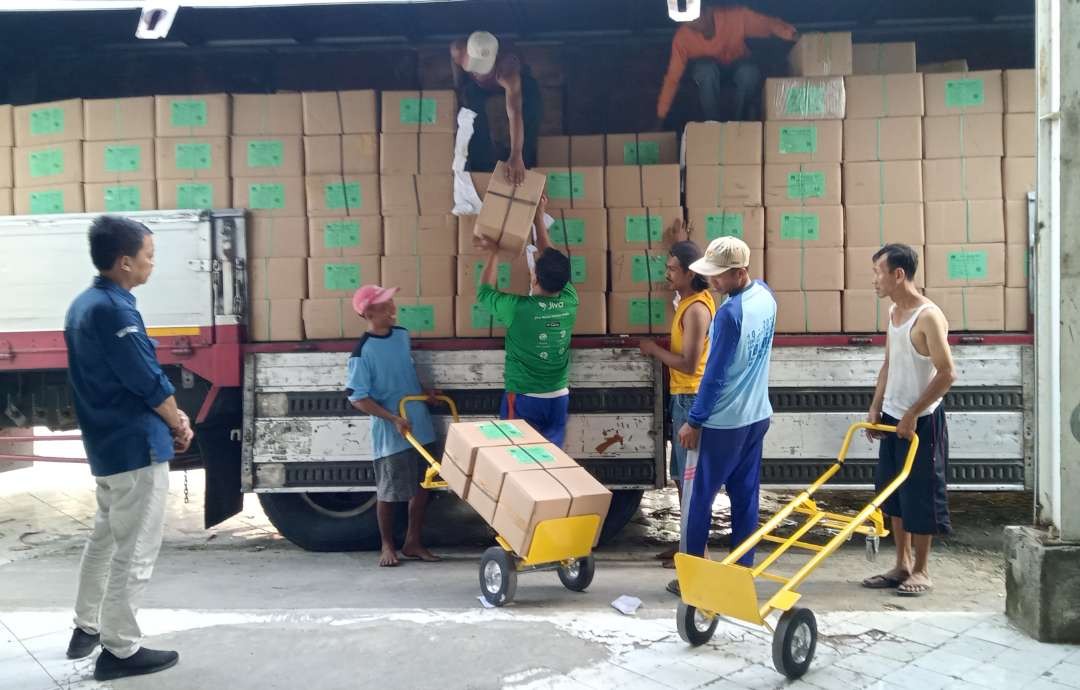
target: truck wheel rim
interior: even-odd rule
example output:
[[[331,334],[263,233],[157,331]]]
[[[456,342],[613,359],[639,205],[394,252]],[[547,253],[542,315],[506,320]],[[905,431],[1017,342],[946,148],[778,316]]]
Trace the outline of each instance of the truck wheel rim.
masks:
[[[791,656],[795,664],[800,665],[804,663],[808,658],[811,644],[812,636],[809,625],[804,622],[799,624],[793,632],[791,644]]]
[[[502,584],[502,570],[499,564],[494,561],[489,561],[484,566],[484,581],[486,590],[490,593],[496,594],[500,591]]]
[[[371,492],[368,499],[360,501],[356,506],[348,508],[336,508],[326,505],[318,499],[323,497],[308,492],[304,492],[300,494],[305,503],[309,505],[316,512],[329,517],[333,517],[339,519],[345,519],[358,516],[367,512],[375,506],[377,498],[374,492]]]

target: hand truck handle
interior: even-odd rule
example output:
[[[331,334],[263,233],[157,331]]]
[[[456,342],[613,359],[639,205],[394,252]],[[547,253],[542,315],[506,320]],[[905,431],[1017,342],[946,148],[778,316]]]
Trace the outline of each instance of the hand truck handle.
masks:
[[[399,405],[399,416],[408,419],[406,405],[411,402],[429,402],[433,400],[446,404],[449,408],[454,422],[459,422],[460,420],[458,409],[454,400],[448,396],[440,394],[432,397],[422,395],[406,396],[401,399]]]

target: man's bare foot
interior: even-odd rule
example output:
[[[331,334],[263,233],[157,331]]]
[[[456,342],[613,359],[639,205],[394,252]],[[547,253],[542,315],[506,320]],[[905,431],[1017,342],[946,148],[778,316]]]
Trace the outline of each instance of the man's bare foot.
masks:
[[[409,560],[419,560],[423,562],[440,562],[442,559],[434,554],[424,546],[419,544],[405,544],[401,551],[402,558]]]
[[[862,586],[871,589],[884,589],[897,588],[910,577],[910,573],[904,569],[898,568],[893,568],[887,572],[869,577],[862,581]]]
[[[395,567],[399,565],[399,560],[397,556],[396,551],[393,547],[383,547],[381,551],[379,566],[382,567]]]
[[[920,596],[929,592],[933,589],[933,585],[929,576],[925,573],[912,573],[897,589],[897,594],[901,596],[907,596],[911,597]]]

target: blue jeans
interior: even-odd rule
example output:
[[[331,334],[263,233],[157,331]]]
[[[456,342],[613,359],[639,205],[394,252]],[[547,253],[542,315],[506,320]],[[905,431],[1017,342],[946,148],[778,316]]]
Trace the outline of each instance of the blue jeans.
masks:
[[[725,80],[731,81],[735,87],[735,100],[732,120],[741,121],[759,119],[760,114],[755,106],[760,106],[761,72],[756,65],[748,61],[741,61],[728,65],[723,65],[713,60],[705,59],[691,62],[691,75],[698,88],[703,114],[706,120],[721,120],[723,115],[721,107],[721,88]]]
[[[679,444],[678,435],[679,431],[686,422],[690,411],[696,398],[696,394],[671,394],[670,399],[670,412],[672,424],[672,445],[670,461],[670,475],[671,479],[681,485],[684,475],[686,463],[686,449]]]

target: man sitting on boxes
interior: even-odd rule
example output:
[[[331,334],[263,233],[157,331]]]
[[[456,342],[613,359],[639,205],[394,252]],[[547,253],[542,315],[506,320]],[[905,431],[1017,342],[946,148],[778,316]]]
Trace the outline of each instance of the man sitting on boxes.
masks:
[[[569,403],[568,374],[570,359],[570,339],[576,320],[579,301],[577,292],[570,282],[571,269],[569,257],[552,247],[544,217],[547,200],[545,195],[537,207],[534,219],[537,255],[530,296],[502,293],[496,286],[499,247],[490,238],[482,237],[476,240],[488,253],[478,292],[477,303],[488,310],[507,330],[505,338],[505,391],[500,410],[502,419],[523,419],[551,442],[560,447],[564,444]]]
[[[424,394],[411,354],[411,343],[408,331],[396,325],[396,308],[392,300],[398,288],[385,288],[375,285],[364,285],[353,296],[353,308],[368,324],[367,332],[361,337],[348,362],[347,395],[353,407],[370,415],[377,499],[377,518],[381,540],[380,567],[391,567],[399,565],[393,534],[394,503],[408,502],[408,526],[400,558],[430,562],[439,561],[421,542],[421,529],[428,498],[427,491],[419,486],[424,477],[428,464],[404,437],[409,432],[435,457],[442,455],[435,446],[436,439],[430,414],[424,402],[412,402],[407,405],[407,418],[398,415],[400,401],[405,397]],[[430,399],[435,391],[425,391]]]

